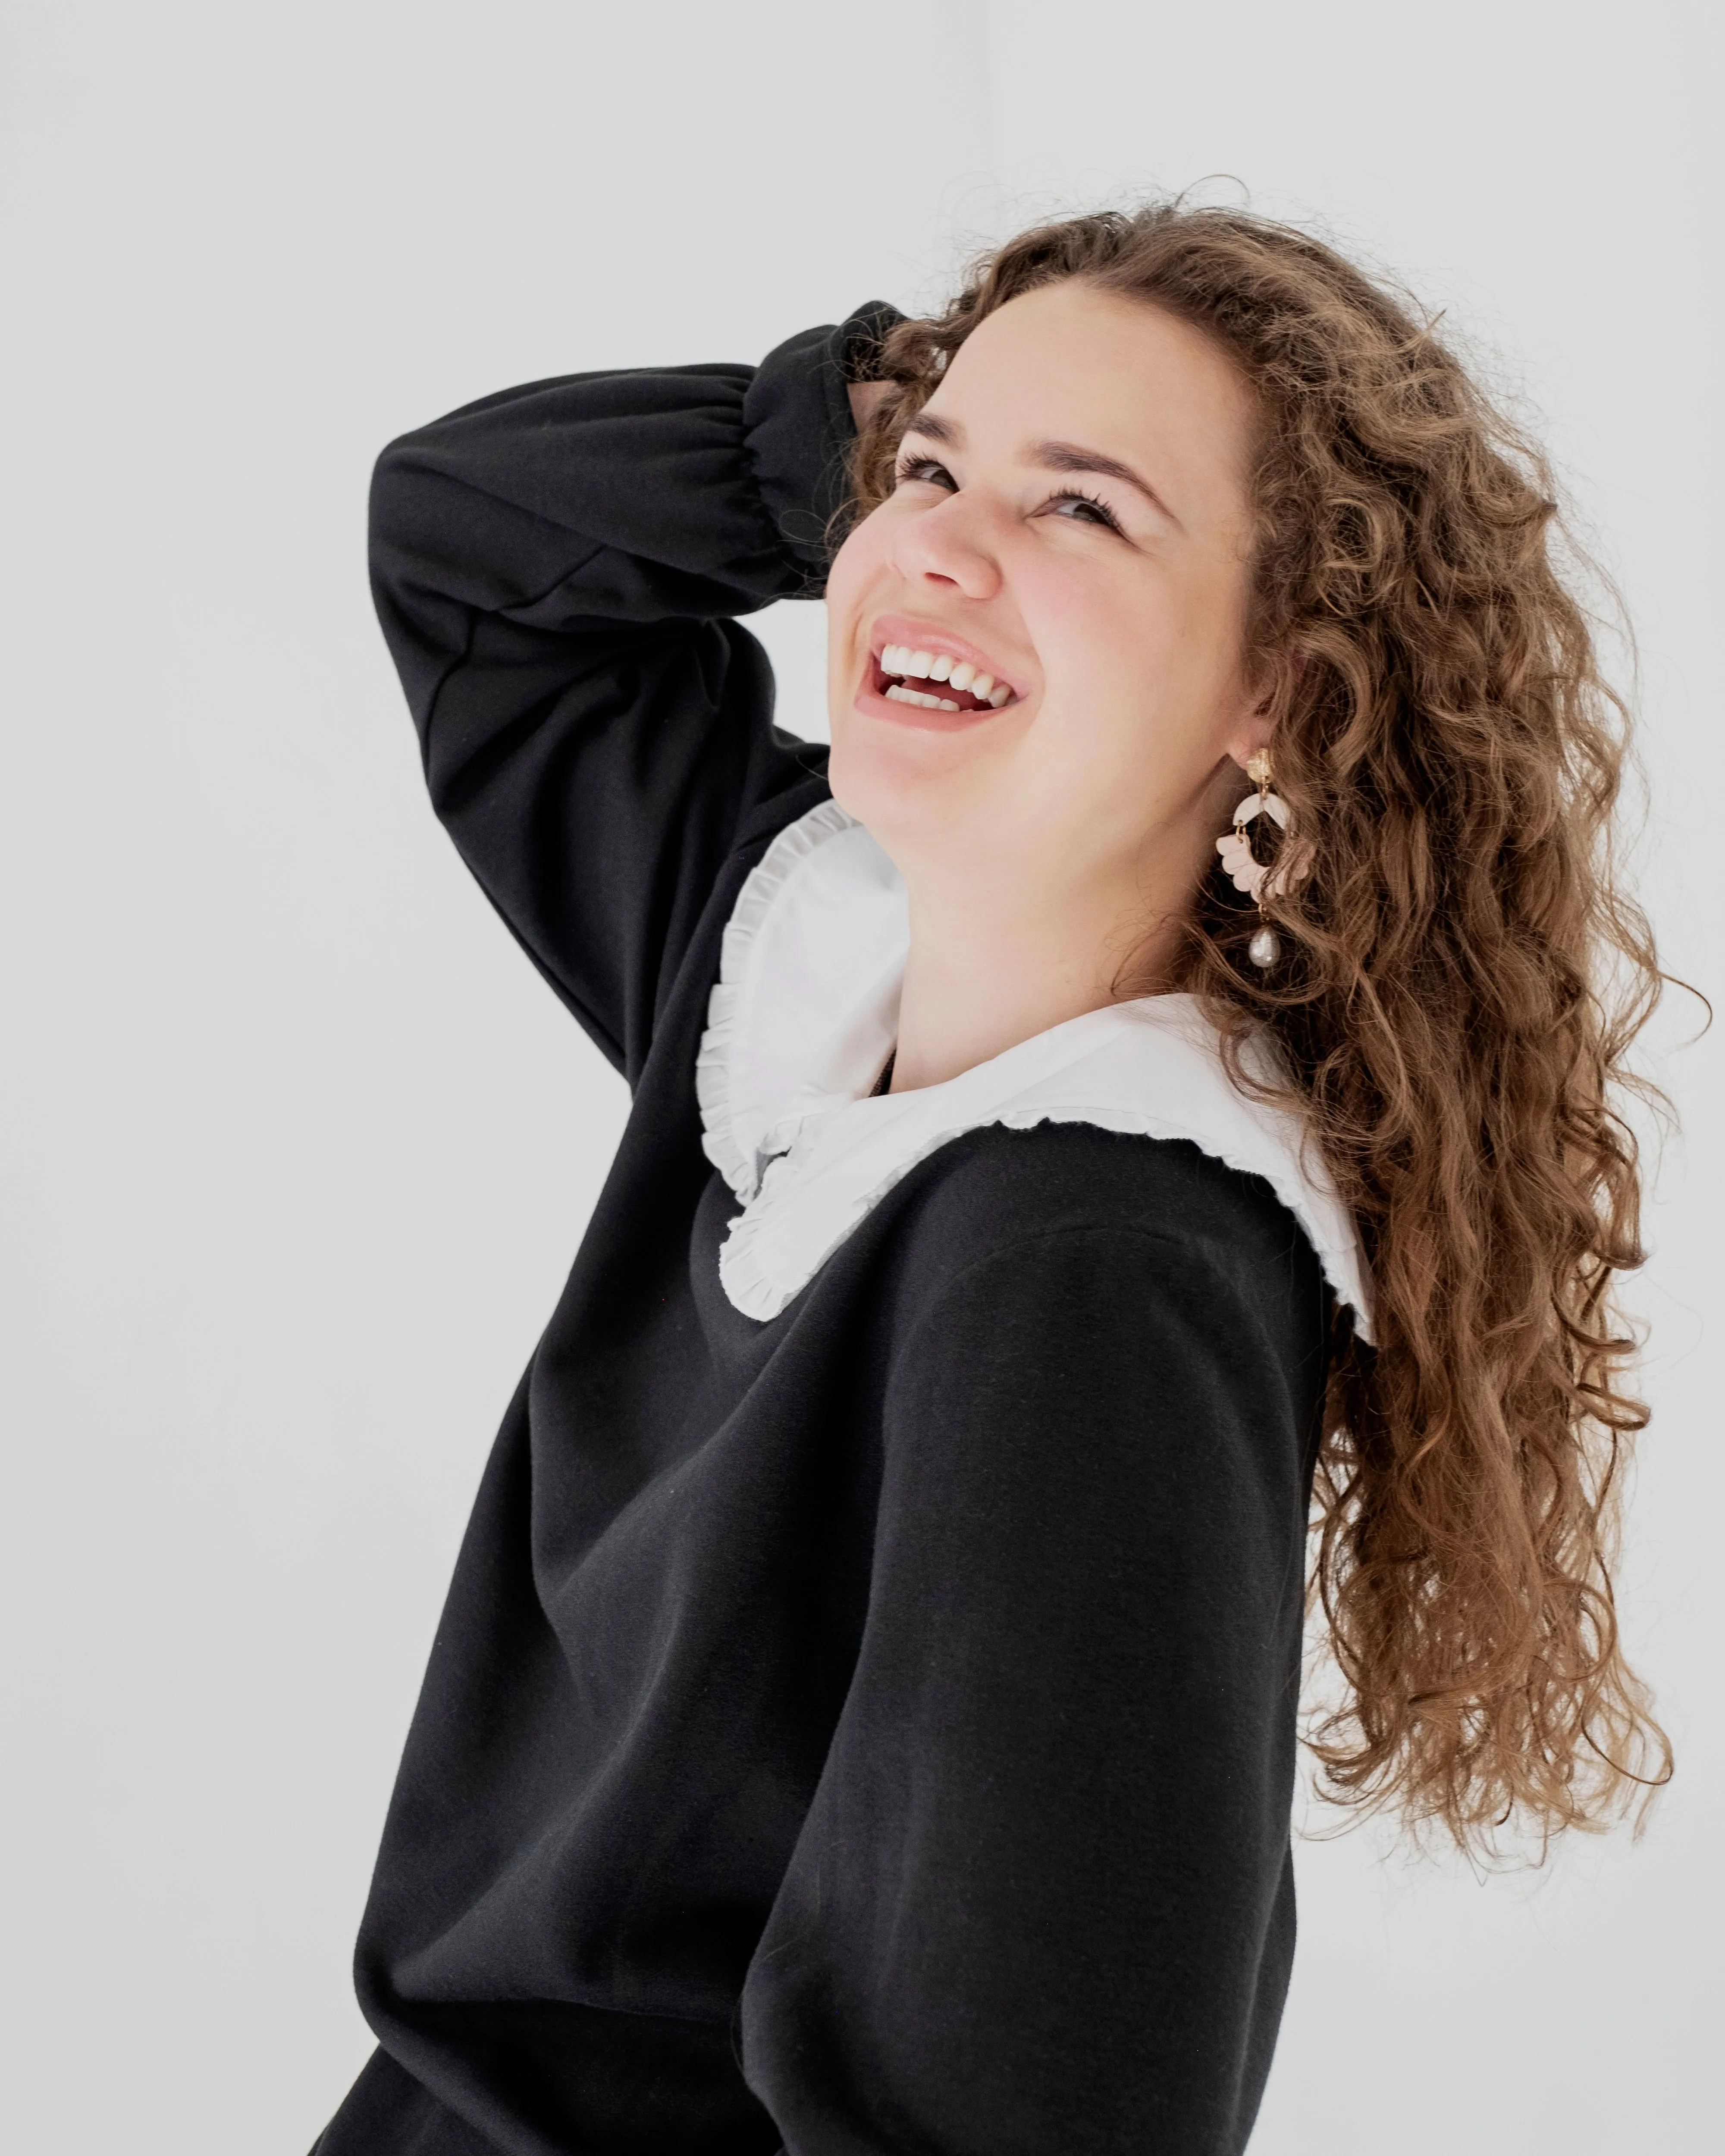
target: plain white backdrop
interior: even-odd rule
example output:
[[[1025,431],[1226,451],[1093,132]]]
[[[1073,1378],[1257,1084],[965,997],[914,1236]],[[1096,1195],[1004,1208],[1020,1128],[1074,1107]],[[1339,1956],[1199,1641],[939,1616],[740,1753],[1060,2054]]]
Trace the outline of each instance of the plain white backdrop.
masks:
[[[9,1],[3,66],[4,830],[3,1375],[5,2137],[32,2156],[301,2156],[368,2051],[346,1969],[391,1778],[468,1503],[498,1417],[557,1293],[624,1115],[623,1090],[532,974],[434,827],[364,584],[363,505],[371,458],[390,435],[508,382],[608,364],[757,357],[786,334],[875,296],[927,304],[972,248],[1043,211],[1186,184],[1308,219],[1409,279],[1544,429],[1640,631],[1646,891],[1674,970],[1719,986],[1720,54],[1708,0],[1642,0],[1634,12],[1548,1],[1250,0],[1208,12],[1147,1],[704,7],[495,0]],[[1680,1746],[1681,1772],[1644,1840],[1576,1845],[1530,1882],[1387,1858],[1381,1836],[1302,1844],[1301,1958],[1254,2156],[1702,2156],[1719,2148],[1714,2055],[1725,1896],[1720,1560],[1721,1051],[1675,1004],[1653,1045],[1686,1127],[1664,1154],[1635,1305],[1652,1326],[1648,1435],[1625,1579],[1627,1627]],[[791,726],[820,732],[818,607],[766,616]]]

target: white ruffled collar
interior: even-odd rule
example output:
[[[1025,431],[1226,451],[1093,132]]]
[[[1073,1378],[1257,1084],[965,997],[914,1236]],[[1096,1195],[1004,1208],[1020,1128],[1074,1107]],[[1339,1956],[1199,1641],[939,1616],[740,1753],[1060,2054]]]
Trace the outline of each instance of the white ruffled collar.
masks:
[[[892,1047],[909,931],[904,885],[868,831],[829,799],[782,831],[746,882],[727,926],[696,1073],[706,1152],[742,1203],[719,1256],[721,1282],[733,1306],[760,1322],[776,1317],[886,1193],[939,1146],[978,1127],[1076,1121],[1122,1132],[1185,1140],[1243,1172],[1264,1177],[1302,1225],[1335,1291],[1369,1339],[1370,1299],[1353,1223],[1291,1113],[1248,1099],[1227,1079],[1213,1029],[1192,997],[1170,994],[1114,1004],[1061,1024],[940,1086],[877,1097],[870,1092]]]

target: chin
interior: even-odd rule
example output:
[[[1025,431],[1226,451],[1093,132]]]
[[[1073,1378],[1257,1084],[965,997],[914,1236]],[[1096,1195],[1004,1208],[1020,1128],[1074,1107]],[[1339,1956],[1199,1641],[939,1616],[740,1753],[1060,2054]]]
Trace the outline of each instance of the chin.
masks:
[[[829,773],[834,798],[845,811],[862,824],[901,870],[911,859],[943,858],[968,852],[977,832],[997,823],[1001,806],[983,778],[977,753],[951,746],[931,754],[925,736],[916,746],[901,747],[893,742],[836,739]]]
[[[916,773],[894,767],[899,760],[870,752],[845,742],[836,730],[827,773],[834,800],[847,813],[880,836],[914,811],[916,802],[927,789]]]

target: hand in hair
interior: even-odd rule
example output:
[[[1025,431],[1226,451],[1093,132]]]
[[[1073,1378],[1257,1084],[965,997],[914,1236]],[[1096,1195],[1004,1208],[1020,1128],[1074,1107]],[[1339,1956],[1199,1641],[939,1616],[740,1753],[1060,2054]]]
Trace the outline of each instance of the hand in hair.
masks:
[[[847,385],[847,393],[855,425],[858,433],[861,433],[874,409],[893,387],[890,381],[852,382]]]

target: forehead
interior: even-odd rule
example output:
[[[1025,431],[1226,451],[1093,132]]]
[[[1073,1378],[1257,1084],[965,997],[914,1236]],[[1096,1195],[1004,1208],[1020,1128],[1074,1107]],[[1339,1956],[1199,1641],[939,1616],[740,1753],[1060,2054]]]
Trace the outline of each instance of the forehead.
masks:
[[[968,446],[978,455],[1026,461],[1032,444],[1051,439],[1070,441],[1146,468],[1155,484],[1196,507],[1203,497],[1224,496],[1214,506],[1236,509],[1245,501],[1257,411],[1254,393],[1231,358],[1204,333],[1150,303],[1069,280],[1014,299],[984,319],[955,354],[927,408],[962,425]]]

